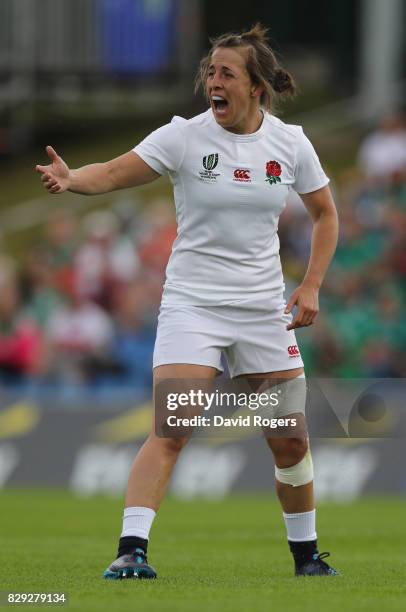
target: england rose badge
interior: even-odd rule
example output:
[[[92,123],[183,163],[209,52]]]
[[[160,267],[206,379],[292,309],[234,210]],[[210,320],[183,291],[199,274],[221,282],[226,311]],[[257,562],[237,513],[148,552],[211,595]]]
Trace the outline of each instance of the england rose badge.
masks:
[[[276,161],[273,160],[266,163],[266,174],[267,178],[265,180],[271,184],[275,184],[276,183],[281,182],[280,176],[282,171],[280,164]]]

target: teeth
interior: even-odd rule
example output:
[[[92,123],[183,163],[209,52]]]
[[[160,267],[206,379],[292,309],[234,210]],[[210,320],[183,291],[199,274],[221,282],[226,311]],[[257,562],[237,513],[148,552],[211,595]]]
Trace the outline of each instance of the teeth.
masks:
[[[212,100],[215,101],[225,101],[225,99],[223,97],[215,95],[216,96],[212,96]]]

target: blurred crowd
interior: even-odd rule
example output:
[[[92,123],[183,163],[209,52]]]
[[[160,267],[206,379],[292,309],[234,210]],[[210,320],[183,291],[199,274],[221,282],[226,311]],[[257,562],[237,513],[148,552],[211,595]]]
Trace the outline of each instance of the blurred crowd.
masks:
[[[157,200],[142,211],[129,207],[92,212],[79,220],[67,210],[57,208],[44,227],[41,240],[28,251],[22,262],[17,262],[6,255],[0,255],[0,380],[3,385],[25,387],[31,390],[55,390],[68,396],[83,388],[104,393],[127,388],[144,392],[151,389],[151,365],[157,318],[166,264],[177,232],[171,202]]]
[[[321,310],[315,326],[309,330],[297,332],[308,375],[316,376],[356,378],[406,376],[406,325],[404,319],[406,304],[406,127],[404,117],[395,114],[385,118],[377,129],[366,137],[361,145],[356,164],[341,174],[332,186],[339,213],[340,223],[339,245],[321,292]],[[310,250],[311,223],[298,197],[281,219],[280,228],[282,255],[286,276],[300,282]]]
[[[176,232],[172,203],[158,200],[139,210],[128,207],[92,212],[80,219],[58,207],[45,225],[40,239],[18,263],[6,254],[0,254],[0,386],[59,391],[68,394],[74,389],[86,389],[106,394],[125,388],[150,393],[152,355],[165,268]],[[361,145],[357,164],[343,173],[333,185],[340,218],[340,237],[338,249],[322,290],[321,309],[316,326],[297,332],[308,376],[351,377],[400,377],[406,375],[406,326],[404,322],[406,299],[406,130],[402,116],[388,117]],[[282,259],[288,294],[303,277],[310,250],[311,221],[300,199],[292,194],[279,226]]]

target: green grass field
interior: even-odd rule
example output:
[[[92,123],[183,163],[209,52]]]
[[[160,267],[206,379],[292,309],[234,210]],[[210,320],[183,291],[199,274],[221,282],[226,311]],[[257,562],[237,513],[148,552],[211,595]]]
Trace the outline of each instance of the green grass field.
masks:
[[[1,520],[0,531],[1,579],[0,590],[19,592],[67,592],[70,610],[132,610],[154,612],[247,611],[295,610],[306,611],[325,610],[329,612],[355,610],[406,610],[406,538],[405,503],[400,499],[371,499],[349,505],[322,504],[318,512],[318,530],[321,549],[332,551],[332,564],[343,573],[340,577],[294,578],[279,509],[274,498],[262,496],[233,497],[217,502],[198,501],[186,502],[167,500],[154,525],[150,550],[150,562],[158,569],[159,579],[151,582],[130,580],[117,582],[103,581],[100,574],[114,557],[117,537],[121,524],[121,500],[103,497],[81,499],[64,492],[9,491],[0,494]]]

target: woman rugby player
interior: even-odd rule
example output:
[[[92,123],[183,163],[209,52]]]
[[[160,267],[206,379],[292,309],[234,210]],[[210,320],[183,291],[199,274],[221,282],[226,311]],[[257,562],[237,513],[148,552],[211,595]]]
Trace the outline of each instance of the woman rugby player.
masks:
[[[300,127],[286,124],[270,113],[274,94],[295,94],[294,80],[278,63],[266,39],[266,29],[257,23],[249,32],[219,36],[201,63],[196,84],[204,89],[211,108],[190,120],[174,117],[171,123],[159,128],[132,150],[106,163],[98,163],[71,170],[51,147],[46,147],[51,165],[36,167],[45,188],[53,195],[67,191],[91,195],[142,185],[168,173],[173,184],[178,223],[178,232],[167,269],[154,354],[154,381],[165,379],[213,379],[221,369],[221,352],[225,352],[231,376],[263,380],[304,378],[303,366],[293,329],[312,325],[318,313],[318,292],[336,247],[338,227],[336,210],[324,171],[312,146]],[[117,579],[125,577],[156,578],[156,572],[147,562],[147,547],[151,525],[165,493],[173,468],[187,438],[158,437],[153,430],[136,457],[130,473],[117,558],[104,573],[105,578]],[[338,573],[323,560],[328,553],[318,554],[313,489],[313,469],[307,436],[266,438],[275,459],[276,490],[281,504],[296,575],[333,575]],[[278,218],[284,207],[289,187],[299,193],[313,221],[311,256],[305,276],[286,304],[283,299],[284,284],[279,256]],[[283,414],[304,414],[304,403],[293,393],[291,406]]]

